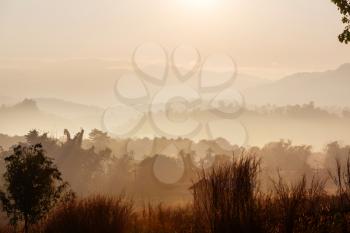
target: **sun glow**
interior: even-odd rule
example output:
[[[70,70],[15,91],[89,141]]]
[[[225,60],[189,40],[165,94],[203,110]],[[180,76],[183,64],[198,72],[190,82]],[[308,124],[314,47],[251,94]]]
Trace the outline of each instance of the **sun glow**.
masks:
[[[214,6],[217,0],[182,0],[183,3],[191,7],[198,8],[206,8]]]

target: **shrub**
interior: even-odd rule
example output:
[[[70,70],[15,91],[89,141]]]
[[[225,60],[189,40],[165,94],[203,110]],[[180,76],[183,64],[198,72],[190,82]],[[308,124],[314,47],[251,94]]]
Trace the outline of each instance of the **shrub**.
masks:
[[[122,196],[117,198],[98,196],[95,196],[84,199],[70,202],[62,205],[54,211],[46,221],[43,227],[43,233],[124,233],[129,232],[133,217],[133,203]]]

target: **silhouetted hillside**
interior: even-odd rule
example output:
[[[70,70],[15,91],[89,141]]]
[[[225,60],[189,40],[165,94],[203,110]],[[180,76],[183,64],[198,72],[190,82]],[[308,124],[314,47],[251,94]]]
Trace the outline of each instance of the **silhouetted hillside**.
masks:
[[[92,116],[96,117],[96,115],[101,116],[104,110],[101,108],[94,106],[81,104],[54,98],[36,98],[35,100],[39,109],[45,112],[69,119],[84,118],[90,117]]]
[[[350,94],[349,90],[350,82],[350,63],[341,65],[338,69],[323,72],[305,73],[299,73],[288,76],[280,80],[270,84],[264,85],[244,91],[248,104],[255,104],[259,105],[268,103],[281,105],[290,104],[301,104],[313,101],[318,105],[325,105],[350,106]]]
[[[12,135],[22,135],[29,130],[36,128],[43,131],[52,133],[54,134],[56,129],[65,127],[74,126],[71,121],[65,119],[43,111],[39,109],[37,104],[34,100],[26,99],[19,103],[12,106],[2,106],[0,109],[0,119],[1,125],[0,127],[1,133]]]

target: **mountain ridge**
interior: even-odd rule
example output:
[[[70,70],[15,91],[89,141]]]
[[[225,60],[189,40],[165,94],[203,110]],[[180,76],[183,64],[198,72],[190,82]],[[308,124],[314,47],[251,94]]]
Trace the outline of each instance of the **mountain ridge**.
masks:
[[[255,105],[275,104],[277,105],[300,104],[307,103],[313,100],[317,105],[324,106],[350,106],[350,94],[349,90],[350,84],[350,63],[345,63],[338,67],[337,69],[329,70],[322,72],[309,72],[297,73],[290,75],[271,83],[259,86],[255,88],[251,88],[243,92],[246,98],[248,104]]]

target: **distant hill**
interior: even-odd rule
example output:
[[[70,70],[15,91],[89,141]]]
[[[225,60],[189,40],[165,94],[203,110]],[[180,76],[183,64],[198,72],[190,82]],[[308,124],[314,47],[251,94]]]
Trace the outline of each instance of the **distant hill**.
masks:
[[[324,106],[327,105],[350,106],[350,63],[341,65],[338,69],[323,72],[297,73],[286,77],[275,82],[248,89],[244,92],[248,104],[261,105],[270,103],[279,105],[294,104],[301,104],[313,101],[318,105]]]
[[[6,96],[0,96],[0,106],[3,105],[12,105],[18,102],[15,98],[10,97]]]
[[[91,121],[86,120],[89,116],[86,109],[82,114],[80,118],[78,114],[84,107],[77,104],[70,103],[64,104],[66,102],[57,100],[53,101],[45,100],[40,100],[38,104],[35,100],[26,99],[21,102],[11,106],[4,106],[0,107],[0,134],[17,135],[24,135],[30,130],[34,128],[44,132],[48,132],[54,135],[61,135],[64,128],[68,128],[74,130],[78,130],[82,127],[89,129],[92,127],[96,127],[96,125],[91,125]],[[71,118],[62,116],[58,114],[59,112],[67,107],[67,114],[70,110]],[[98,122],[99,118],[95,117],[94,122]],[[89,112],[95,112],[93,110]],[[45,109],[45,104],[47,105]],[[75,110],[73,111],[74,106]]]
[[[35,101],[30,99],[25,99],[23,101],[11,106],[7,105],[0,108],[0,113],[3,115],[8,115],[20,113],[32,114],[36,114],[40,113],[39,109]]]
[[[49,113],[62,117],[69,119],[74,119],[91,116],[95,116],[97,115],[101,116],[104,110],[101,108],[94,106],[90,105],[86,105],[72,102],[54,98],[38,98],[34,99],[37,104],[38,108],[43,111]]]
[[[270,80],[257,77],[245,74],[238,74],[234,84],[240,90],[244,90],[257,87],[258,86],[269,84],[272,82]]]

